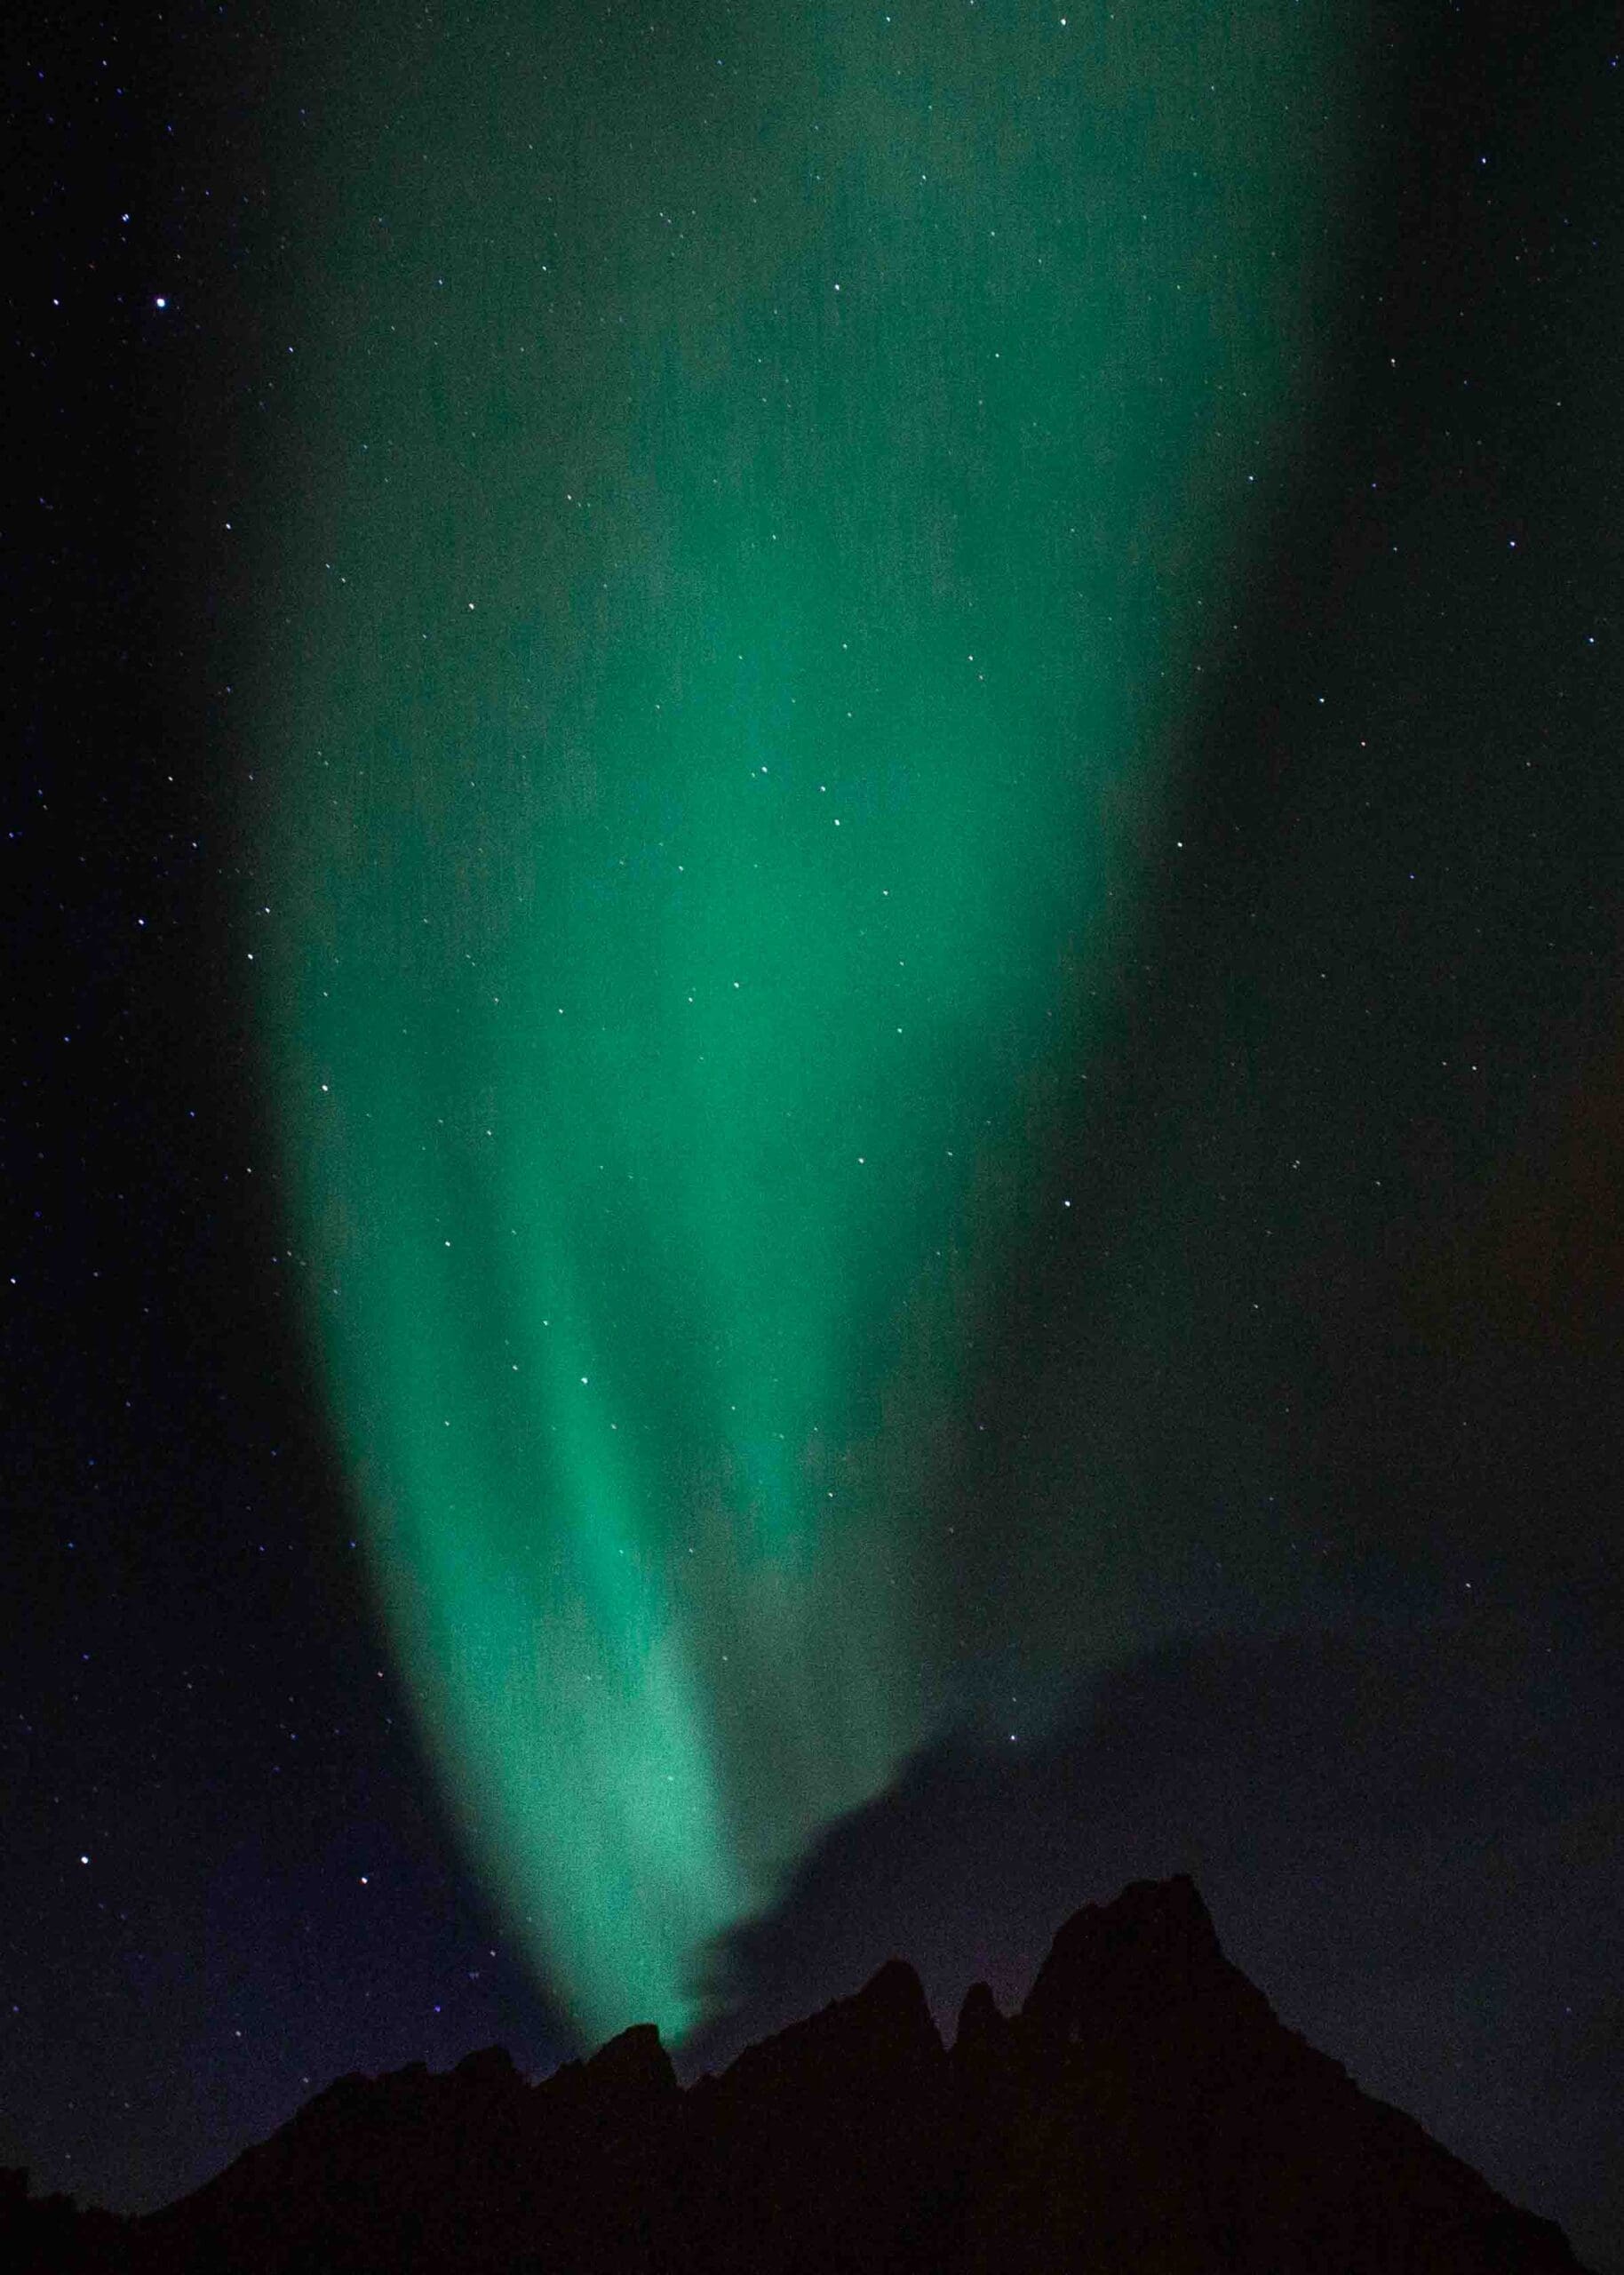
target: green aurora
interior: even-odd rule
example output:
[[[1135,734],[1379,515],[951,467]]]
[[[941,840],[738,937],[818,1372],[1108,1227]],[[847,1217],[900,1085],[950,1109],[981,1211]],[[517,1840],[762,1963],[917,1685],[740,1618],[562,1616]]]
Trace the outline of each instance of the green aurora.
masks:
[[[703,2011],[713,1939],[768,1902],[824,1824],[879,1792],[955,1704],[950,1485],[964,1457],[967,1339],[991,1271],[1029,1219],[1056,1066],[1087,1050],[1095,983],[1133,936],[1136,847],[1164,815],[1199,671],[1230,627],[1258,494],[1295,447],[1342,188],[1349,61],[1328,8],[1172,0],[1137,8],[930,0],[885,10],[701,4],[670,15],[498,0],[430,20],[377,9],[314,20],[298,169],[328,200],[303,215],[305,344],[289,369],[299,457],[278,468],[269,684],[259,739],[261,1033],[295,1202],[291,1237],[389,1624],[459,1823],[538,1970],[593,2034],[647,2016],[677,2032]],[[1055,1564],[1035,1522],[1005,1617],[1012,1650]]]

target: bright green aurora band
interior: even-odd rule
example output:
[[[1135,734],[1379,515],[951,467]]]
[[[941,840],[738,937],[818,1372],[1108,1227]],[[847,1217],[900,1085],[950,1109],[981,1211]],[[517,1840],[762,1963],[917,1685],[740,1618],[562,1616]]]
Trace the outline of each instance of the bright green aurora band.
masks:
[[[1019,0],[644,9],[473,0],[458,10],[345,10],[314,19],[287,168],[306,205],[291,431],[267,576],[283,589],[258,736],[261,1025],[296,1204],[292,1235],[390,1625],[459,1821],[536,1964],[590,2031],[697,2017],[712,1940],[767,1903],[826,1822],[877,1793],[954,1705],[952,1485],[972,1425],[960,1398],[977,1292],[1027,1220],[1056,1051],[1079,1052],[1102,962],[1123,953],[1134,837],[1155,828],[1200,665],[1230,629],[1256,491],[1301,427],[1338,170],[1331,87],[1349,68],[1328,10],[1253,0],[1037,8]],[[1006,1554],[1041,1595],[1052,1544],[1038,1524]]]

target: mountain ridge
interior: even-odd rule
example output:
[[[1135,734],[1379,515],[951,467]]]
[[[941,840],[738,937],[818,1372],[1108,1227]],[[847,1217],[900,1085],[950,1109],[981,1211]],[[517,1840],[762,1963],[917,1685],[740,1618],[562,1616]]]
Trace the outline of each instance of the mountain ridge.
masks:
[[[1581,2275],[1559,2228],[1510,2204],[1407,2116],[1361,2091],[1341,2065],[1281,2024],[1262,1992],[1227,1959],[1193,1880],[1134,1881],[1109,1904],[1087,1905],[1062,1925],[1022,2007],[1006,2016],[983,1983],[966,1992],[951,2047],[943,2044],[912,1966],[893,1958],[856,1992],[744,2049],[723,2070],[683,2087],[653,2024],[638,2024],[534,2084],[496,2047],[436,2074],[419,2063],[376,2079],[341,2077],[201,2188],[161,2211],[131,2219],[0,2199],[0,2248],[33,2275]]]

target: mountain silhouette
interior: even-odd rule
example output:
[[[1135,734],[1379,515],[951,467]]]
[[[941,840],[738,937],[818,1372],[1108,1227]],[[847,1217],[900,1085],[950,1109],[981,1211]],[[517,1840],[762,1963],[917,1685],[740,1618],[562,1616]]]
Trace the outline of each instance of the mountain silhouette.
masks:
[[[967,1993],[951,2051],[943,2048],[914,1969],[894,1959],[858,1992],[744,2051],[723,2072],[682,2089],[654,2027],[638,2026],[533,2085],[495,2048],[435,2076],[419,2063],[377,2079],[343,2077],[212,2181],[165,2210],[131,2220],[24,2200],[19,2175],[0,2193],[0,2253],[36,2275],[1573,2275],[1577,2264],[1559,2228],[1512,2206],[1404,2114],[1363,2093],[1338,2064],[1282,2024],[1260,1991],[1224,1957],[1198,1889],[1183,1876],[1132,1884],[1111,1904],[1084,1908],[1063,1926],[1021,2011],[1005,2017],[983,1984]]]

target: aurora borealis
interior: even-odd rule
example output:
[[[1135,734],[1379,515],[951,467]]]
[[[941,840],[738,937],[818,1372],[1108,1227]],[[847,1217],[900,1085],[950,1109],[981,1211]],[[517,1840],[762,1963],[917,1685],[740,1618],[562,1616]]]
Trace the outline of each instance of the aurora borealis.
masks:
[[[1314,386],[1314,315],[1335,263],[1349,55],[1321,10],[930,5],[873,11],[704,7],[652,23],[602,10],[490,5],[446,28],[378,14],[314,29],[343,94],[307,122],[310,339],[290,373],[304,463],[286,470],[275,544],[284,609],[257,741],[268,942],[257,961],[264,1056],[297,1202],[290,1235],[391,1626],[466,1837],[539,1966],[596,2033],[650,2016],[678,2031],[701,2012],[706,1944],[768,1899],[820,1826],[869,1798],[961,1704],[944,1481],[965,1458],[967,1353],[980,1289],[1048,1193],[1039,1159],[1045,1096],[1087,1061],[1096,988],[1134,943],[1138,850],[1158,824],[1205,665],[1222,651],[1257,491],[1290,455]],[[1055,1560],[1039,1525],[1009,1550],[1008,1653]],[[1067,1237],[1087,1238],[1087,1187],[1064,1196]]]
[[[270,2136],[331,2080],[504,2047],[540,2079],[627,2011],[660,2019],[689,2079],[910,1956],[945,2035],[972,1980],[1009,2006],[1076,1907],[1182,1871],[1284,2019],[1517,2201],[1559,2221],[1595,2275],[1624,2275],[1619,2030],[1621,1334],[1624,434],[1613,410],[1624,275],[1624,73],[1616,8],[1403,4],[1039,19],[1010,8],[647,12],[434,0],[394,15],[196,0],[137,13],[22,0],[6,103],[14,166],[12,733],[5,832],[4,1416],[0,2175],[123,2211],[168,2203]]]

